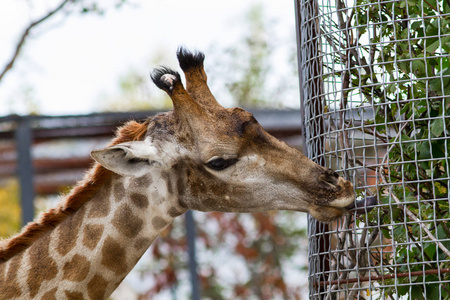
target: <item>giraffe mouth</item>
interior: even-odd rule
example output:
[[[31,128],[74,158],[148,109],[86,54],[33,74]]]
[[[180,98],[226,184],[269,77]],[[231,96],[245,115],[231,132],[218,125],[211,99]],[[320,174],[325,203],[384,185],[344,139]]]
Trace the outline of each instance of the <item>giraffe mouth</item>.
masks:
[[[357,215],[361,215],[369,213],[377,204],[377,200],[376,197],[371,196],[363,199],[352,202],[351,204],[345,207],[348,210],[353,210]]]

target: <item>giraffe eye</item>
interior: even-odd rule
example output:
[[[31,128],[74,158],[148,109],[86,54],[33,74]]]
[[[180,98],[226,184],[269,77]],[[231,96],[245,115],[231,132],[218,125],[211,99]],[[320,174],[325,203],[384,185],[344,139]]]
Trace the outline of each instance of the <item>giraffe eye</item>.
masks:
[[[207,166],[208,167],[214,170],[220,171],[236,163],[239,160],[236,158],[230,159],[216,158],[212,160],[211,160],[206,164]]]
[[[150,163],[148,159],[138,158],[132,158],[127,161],[132,164],[142,163],[142,162],[146,163]]]

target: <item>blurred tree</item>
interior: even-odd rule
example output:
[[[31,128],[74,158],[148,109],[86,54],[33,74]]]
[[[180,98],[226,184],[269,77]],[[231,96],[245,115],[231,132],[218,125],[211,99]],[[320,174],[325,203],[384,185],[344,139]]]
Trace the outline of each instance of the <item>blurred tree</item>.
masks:
[[[264,93],[266,89],[264,87],[266,82],[267,74],[270,70],[269,55],[272,51],[272,45],[270,44],[262,5],[252,6],[246,17],[246,35],[242,37],[242,42],[232,48],[228,48],[226,52],[229,56],[233,58],[232,63],[228,65],[231,68],[240,76],[234,80],[227,82],[227,87],[238,105],[248,107],[259,106],[268,101]]]
[[[9,99],[7,102],[8,108],[11,113],[18,111],[23,111],[30,115],[35,114],[39,114],[40,110],[40,102],[36,99],[33,87],[26,82],[21,82],[19,87],[14,91],[14,97]]]
[[[224,49],[216,46],[209,51],[208,59],[212,58],[211,70],[207,70],[211,77],[220,78],[220,82],[226,82],[225,88],[214,86],[214,90],[218,90],[223,94],[229,94],[233,101],[234,105],[245,107],[280,107],[292,105],[292,101],[288,104],[287,99],[294,99],[294,104],[299,104],[297,65],[296,60],[296,49],[294,31],[288,39],[284,39],[274,32],[278,21],[268,19],[263,5],[259,4],[251,7],[244,16],[244,23],[234,23],[243,34],[236,43],[229,43]],[[290,52],[286,58],[278,50],[286,47]],[[282,73],[276,72],[273,65],[277,65],[277,69],[285,69]],[[217,84],[213,82],[212,86]]]
[[[118,79],[118,90],[116,91],[104,93],[101,97],[100,106],[100,110],[105,111],[121,111],[144,110],[150,110],[154,109],[158,110],[169,109],[172,107],[172,103],[167,94],[163,93],[152,83],[148,72],[151,66],[161,65],[164,62],[169,62],[173,60],[173,58],[167,56],[168,51],[164,51],[162,47],[160,50],[152,54],[152,56],[147,65],[146,63],[143,71],[141,68],[131,68]]]
[[[13,68],[23,49],[33,30],[57,16],[63,16],[66,18],[75,13],[83,13],[81,14],[92,13],[103,14],[106,10],[112,6],[119,8],[127,2],[127,0],[117,0],[103,1],[101,2],[93,0],[57,0],[52,8],[42,15],[29,23],[18,37],[18,41],[14,48],[13,54],[7,61],[3,69],[0,69],[0,84],[6,74]],[[25,1],[32,7],[36,2],[40,2],[42,1]]]
[[[0,239],[7,237],[15,233],[20,229],[21,223],[20,207],[19,203],[18,186],[17,182],[14,180],[9,180],[0,190]]]
[[[127,2],[127,0],[111,0],[107,1],[81,0],[59,0],[49,1],[29,0],[24,2],[30,7],[30,14],[34,8],[41,5],[51,7],[50,9],[24,27],[23,31],[19,35],[16,44],[12,46],[13,50],[11,57],[7,59],[4,67],[0,69],[0,84],[5,77],[13,68],[22,53],[27,41],[31,38],[34,30],[58,16],[69,19],[70,15],[91,13],[102,14],[108,9],[113,7],[119,8]],[[16,232],[20,229],[20,210],[17,181],[10,181],[0,187],[0,237],[8,236]],[[25,82],[16,90],[15,97],[8,104],[13,111],[17,107],[23,108],[30,114],[34,114],[39,112],[39,104],[38,100],[34,98],[33,88]],[[8,45],[1,45],[4,47]]]
[[[212,212],[212,213],[196,213],[197,233],[197,255],[199,262],[198,272],[200,280],[202,299],[301,299],[301,295],[307,288],[307,269],[306,265],[307,249],[307,235],[306,228],[303,222],[307,215],[289,212],[242,214]],[[154,243],[151,248],[151,262],[140,266],[138,271],[152,282],[147,292],[141,295],[139,299],[152,299],[165,292],[171,293],[174,299],[189,298],[189,294],[184,294],[180,286],[188,286],[187,263],[187,246],[183,223],[183,217],[179,217]],[[295,279],[288,277],[294,275]]]
[[[101,96],[102,100],[99,102],[103,111],[129,111],[159,109],[166,109],[171,108],[172,104],[171,100],[167,95],[156,92],[152,88],[152,84],[148,74],[145,76],[137,70],[131,69],[119,78],[119,88],[118,92],[112,95],[108,93]]]

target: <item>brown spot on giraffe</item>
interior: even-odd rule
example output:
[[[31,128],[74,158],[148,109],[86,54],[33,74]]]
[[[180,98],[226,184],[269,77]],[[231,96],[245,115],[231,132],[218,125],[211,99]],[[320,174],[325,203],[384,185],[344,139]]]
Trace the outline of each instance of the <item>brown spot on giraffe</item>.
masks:
[[[170,170],[173,172],[169,172],[165,171],[161,173],[161,178],[165,181],[167,189],[168,194],[170,195],[174,195],[176,192],[176,183],[177,177],[175,177],[182,174],[177,174],[177,172],[174,168],[174,170]]]
[[[185,165],[184,161],[180,160],[173,166],[173,173],[177,175],[175,184],[176,192],[179,196],[181,196],[185,194],[186,184],[186,175],[185,177],[186,172]]]
[[[201,205],[206,208],[211,207],[215,207],[217,205],[217,201],[215,199],[208,197],[206,198],[201,201]]]
[[[96,247],[102,235],[104,230],[104,226],[100,224],[88,224],[84,229],[83,241],[83,245],[87,247],[92,250]]]
[[[15,257],[10,260],[9,267],[6,274],[6,263],[0,264],[0,288],[1,294],[4,299],[10,299],[21,296],[22,293],[19,287],[19,283],[17,280],[17,273],[21,264],[22,260],[23,254]]]
[[[130,196],[130,198],[133,204],[140,208],[144,208],[148,207],[149,203],[147,196],[144,195],[139,193],[131,193]]]
[[[138,189],[143,187],[145,188],[149,186],[150,186],[153,181],[151,177],[149,176],[140,176],[142,177],[134,178],[132,179],[129,187],[132,189]]]
[[[169,195],[173,195],[174,193],[174,188],[173,179],[171,174],[167,173],[164,178],[166,179],[167,190]]]
[[[81,292],[77,292],[65,290],[66,291],[64,291],[67,298],[67,300],[86,300]]]
[[[91,300],[102,299],[104,298],[106,291],[106,290],[108,283],[103,277],[97,274],[89,281],[89,282],[87,286],[88,296],[89,296]]]
[[[112,223],[119,232],[129,238],[131,238],[135,236],[142,230],[143,226],[143,220],[133,214],[132,210],[129,205],[125,203],[120,206],[117,210],[112,220]]]
[[[160,203],[162,202],[160,201],[164,201],[163,200],[159,192],[155,190],[153,191],[152,191],[150,196],[153,202],[155,202],[159,204]]]
[[[58,253],[64,256],[75,246],[78,237],[78,233],[81,225],[83,221],[86,209],[84,208],[79,209],[76,213],[65,219],[59,226],[59,232],[57,249]]]
[[[125,190],[124,185],[122,181],[118,181],[120,182],[115,183],[113,188],[114,198],[116,202],[119,202],[125,198]]]
[[[101,218],[105,217],[109,214],[110,210],[110,200],[112,183],[110,178],[105,185],[101,189],[98,193],[91,201],[93,204],[89,212],[88,217],[91,218]]]
[[[166,220],[158,216],[157,216],[152,219],[152,223],[153,227],[157,230],[159,230],[165,227],[168,223]]]
[[[115,240],[111,237],[107,237],[103,246],[102,251],[102,257],[101,264],[108,269],[112,271],[117,275],[122,274],[127,271],[126,256],[126,252],[124,248]]]
[[[50,233],[48,233],[39,240],[35,242],[34,247],[30,248],[30,250],[28,254],[30,263],[30,267],[28,273],[27,280],[27,284],[32,298],[36,296],[42,284],[45,280],[49,280],[55,278],[58,271],[56,263],[54,259],[50,257],[49,249],[50,237]]]
[[[179,194],[181,196],[185,194],[186,185],[185,180],[185,178],[180,176],[177,180],[176,184],[177,190],[177,191]]]
[[[80,282],[85,279],[89,272],[90,267],[90,263],[87,259],[87,258],[78,254],[75,254],[71,260],[64,265],[63,270],[64,274],[63,275],[63,279],[70,280],[68,281]]]
[[[141,237],[143,238],[140,238],[135,242],[134,247],[137,251],[140,251],[144,249],[142,248],[148,248],[152,241],[151,239],[145,237]]]
[[[41,300],[57,300],[56,297],[56,293],[58,288],[55,288],[47,292],[42,296]]]
[[[174,218],[178,216],[179,216],[185,212],[180,211],[179,209],[175,207],[171,207],[168,211],[169,212],[167,212],[170,217]]]

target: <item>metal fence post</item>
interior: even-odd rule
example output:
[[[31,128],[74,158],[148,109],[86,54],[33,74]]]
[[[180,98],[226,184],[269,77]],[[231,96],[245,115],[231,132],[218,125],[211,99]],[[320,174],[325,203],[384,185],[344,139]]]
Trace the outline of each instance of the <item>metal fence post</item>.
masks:
[[[20,184],[20,193],[22,213],[21,212],[22,220],[22,224],[24,225],[33,220],[34,216],[34,196],[33,173],[33,168],[31,155],[32,141],[32,132],[30,124],[30,119],[27,117],[19,117],[17,120],[17,127],[15,133],[15,137],[17,153],[17,172]]]
[[[297,52],[300,94],[300,107],[302,120],[302,137],[304,144],[304,154],[321,166],[326,166],[324,153],[325,147],[325,123],[322,115],[325,106],[323,96],[322,63],[320,55],[320,41],[318,37],[320,30],[317,22],[318,8],[318,4],[317,0],[295,0],[295,12],[297,43]],[[317,256],[315,260],[310,260],[309,273],[318,276],[312,280],[328,280],[328,275],[330,262],[327,253],[330,246],[329,225],[325,223],[320,223],[310,218],[308,225],[308,236],[320,236],[321,238],[311,240],[309,252],[311,256]]]
[[[195,228],[195,222],[193,216],[193,212],[190,210],[188,210],[185,215],[187,236],[188,251],[189,259],[189,270],[191,282],[192,292],[192,300],[200,300],[200,290],[198,277],[197,270],[196,251],[195,240],[196,235]]]

